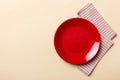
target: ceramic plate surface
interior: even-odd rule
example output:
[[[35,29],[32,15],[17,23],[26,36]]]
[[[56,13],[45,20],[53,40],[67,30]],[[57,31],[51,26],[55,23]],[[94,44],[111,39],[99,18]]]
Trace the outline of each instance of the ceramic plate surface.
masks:
[[[85,19],[79,18],[73,18],[69,19],[62,23],[58,28],[55,34],[54,39],[54,45],[57,52],[60,57],[64,60],[72,64],[81,64],[85,63],[89,61],[93,58],[94,58],[98,51],[100,47],[100,36],[98,31],[96,27],[92,23]]]

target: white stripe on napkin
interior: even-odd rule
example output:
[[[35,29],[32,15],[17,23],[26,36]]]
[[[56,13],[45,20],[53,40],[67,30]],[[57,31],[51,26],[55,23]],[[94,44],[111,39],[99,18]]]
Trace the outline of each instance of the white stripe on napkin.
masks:
[[[99,51],[96,57],[92,60],[85,64],[80,65],[78,66],[79,70],[80,70],[86,74],[86,75],[90,75],[98,63],[106,52],[109,50],[113,43],[112,42],[111,40],[114,36],[115,38],[116,33],[112,30],[110,26],[103,18],[98,12],[95,8],[90,2],[89,4],[88,4],[79,11],[78,14],[79,17],[84,18],[88,20],[94,24],[98,30],[100,34],[101,38],[101,46]]]

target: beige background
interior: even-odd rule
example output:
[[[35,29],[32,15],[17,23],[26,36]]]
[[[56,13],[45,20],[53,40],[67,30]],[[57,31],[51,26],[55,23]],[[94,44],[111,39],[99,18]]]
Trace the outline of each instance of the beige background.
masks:
[[[120,0],[0,0],[0,80],[120,80],[120,36],[119,38],[120,30]],[[98,65],[95,69],[91,76],[88,77],[78,70],[76,66],[72,65],[69,64],[63,61],[57,54],[54,48],[53,41],[55,31],[60,24],[60,23],[69,18],[76,17],[78,12],[82,7],[88,3],[89,2],[90,2],[94,4],[94,5],[108,23],[112,26],[113,30],[117,32],[117,37],[112,41],[114,41],[114,45],[107,53],[102,59]]]

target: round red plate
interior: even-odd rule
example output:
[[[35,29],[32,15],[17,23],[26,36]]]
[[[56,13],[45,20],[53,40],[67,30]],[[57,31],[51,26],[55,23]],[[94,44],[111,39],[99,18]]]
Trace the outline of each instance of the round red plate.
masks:
[[[100,36],[98,31],[94,25],[90,22],[84,19],[80,18],[74,18],[67,20],[60,25],[55,34],[54,39],[54,45],[57,52],[61,58],[70,63],[75,64],[82,64],[87,62],[91,60],[97,53],[99,49],[100,45]]]

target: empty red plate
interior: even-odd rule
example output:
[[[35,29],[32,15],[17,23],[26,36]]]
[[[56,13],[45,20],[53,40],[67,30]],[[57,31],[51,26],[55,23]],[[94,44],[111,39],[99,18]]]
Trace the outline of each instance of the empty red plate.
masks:
[[[64,60],[70,63],[75,64],[82,64],[87,62],[91,60],[97,53],[100,47],[100,36],[98,31],[94,25],[90,22],[87,20],[80,18],[71,18],[73,19],[69,19],[62,23],[58,28],[55,34],[54,39],[54,45],[57,52],[60,57]]]

